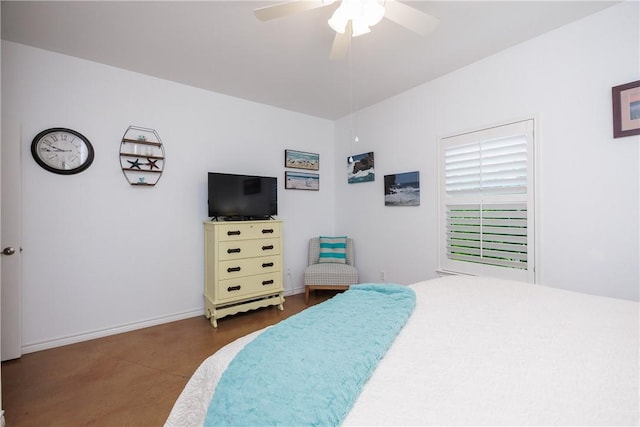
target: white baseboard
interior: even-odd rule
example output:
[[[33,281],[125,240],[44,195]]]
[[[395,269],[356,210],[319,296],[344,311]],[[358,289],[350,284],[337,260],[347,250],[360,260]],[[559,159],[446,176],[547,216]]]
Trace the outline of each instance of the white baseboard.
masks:
[[[123,325],[111,328],[58,338],[40,342],[26,344],[22,346],[22,354],[30,353],[62,346],[90,340],[149,327],[194,317],[204,315],[203,309],[199,309],[146,320]],[[299,288],[295,288],[285,291],[285,296],[296,295],[304,292],[304,287]]]
[[[296,288],[290,289],[285,291],[285,296],[289,296],[299,294],[304,293],[304,287],[298,287],[300,288]]]
[[[122,325],[116,327],[80,334],[34,343],[30,343],[22,346],[22,354],[25,354],[48,349],[108,336],[140,329],[185,319],[204,315],[203,309],[198,309],[161,317],[149,319],[143,321]]]

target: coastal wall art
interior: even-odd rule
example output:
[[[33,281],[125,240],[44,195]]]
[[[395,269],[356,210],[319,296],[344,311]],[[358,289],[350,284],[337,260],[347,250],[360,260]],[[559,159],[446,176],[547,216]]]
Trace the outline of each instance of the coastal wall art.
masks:
[[[613,122],[614,138],[636,135],[640,135],[640,80],[613,87],[612,90],[613,114]]]
[[[290,168],[312,170],[316,171],[319,170],[319,154],[315,153],[311,153],[287,149],[285,152],[285,167]]]
[[[357,183],[373,181],[375,180],[374,160],[374,153],[372,152],[365,153],[351,156],[347,159],[347,171],[348,183]]]
[[[384,194],[385,206],[420,206],[420,180],[418,171],[410,172],[386,175],[384,177]]]
[[[319,174],[302,172],[285,171],[285,189],[306,190],[310,190],[319,191]]]

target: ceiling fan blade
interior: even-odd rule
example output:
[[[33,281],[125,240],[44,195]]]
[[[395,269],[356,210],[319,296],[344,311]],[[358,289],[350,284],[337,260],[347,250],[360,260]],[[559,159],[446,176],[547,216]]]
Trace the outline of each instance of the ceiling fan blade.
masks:
[[[438,27],[440,20],[433,16],[422,12],[416,9],[394,0],[386,0],[384,5],[385,7],[385,17],[398,24],[410,30],[423,36],[425,36],[432,32]]]
[[[265,21],[316,8],[322,7],[331,3],[325,0],[297,0],[284,3],[258,8],[253,11],[256,17],[262,21]]]
[[[330,60],[338,60],[343,59],[346,55],[350,47],[351,37],[351,33],[350,24],[348,24],[347,29],[344,33],[336,33],[332,47],[330,55]]]

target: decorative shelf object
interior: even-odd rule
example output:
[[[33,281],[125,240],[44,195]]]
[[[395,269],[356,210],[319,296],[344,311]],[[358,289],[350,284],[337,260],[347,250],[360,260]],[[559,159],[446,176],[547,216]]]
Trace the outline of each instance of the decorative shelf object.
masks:
[[[164,146],[156,130],[137,126],[129,126],[122,138],[120,146],[120,162],[123,173],[128,182],[132,185],[137,186],[154,186],[159,180],[164,169],[165,159]]]

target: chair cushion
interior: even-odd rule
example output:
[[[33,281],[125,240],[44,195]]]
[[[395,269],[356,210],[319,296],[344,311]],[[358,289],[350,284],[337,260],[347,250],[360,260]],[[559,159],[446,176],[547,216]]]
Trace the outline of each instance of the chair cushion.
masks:
[[[324,236],[320,236],[319,241],[320,252],[319,253],[319,263],[331,263],[346,264],[346,236],[330,237]]]
[[[304,285],[349,285],[358,283],[358,273],[356,268],[345,264],[329,263],[323,264],[315,264],[306,268],[304,272]]]

